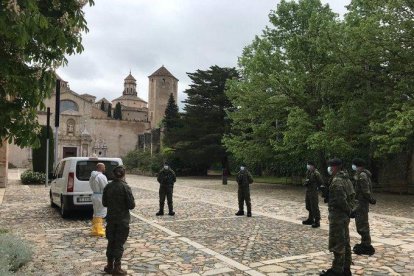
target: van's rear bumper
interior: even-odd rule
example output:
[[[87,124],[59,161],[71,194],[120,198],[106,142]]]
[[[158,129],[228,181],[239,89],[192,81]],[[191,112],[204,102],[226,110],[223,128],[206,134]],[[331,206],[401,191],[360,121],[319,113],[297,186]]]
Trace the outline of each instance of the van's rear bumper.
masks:
[[[76,197],[77,199],[77,195],[62,195],[62,198],[67,209],[72,210],[93,210],[93,206],[92,203],[86,203],[76,204],[75,201]]]

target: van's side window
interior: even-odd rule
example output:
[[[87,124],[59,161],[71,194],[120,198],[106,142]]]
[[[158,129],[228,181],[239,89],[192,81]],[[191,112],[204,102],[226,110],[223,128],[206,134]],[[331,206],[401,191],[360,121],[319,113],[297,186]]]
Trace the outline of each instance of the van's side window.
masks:
[[[65,161],[61,162],[59,167],[58,172],[57,178],[62,178],[63,176],[63,174],[65,166]]]
[[[61,163],[58,163],[54,171],[54,176],[56,179],[60,170]]]

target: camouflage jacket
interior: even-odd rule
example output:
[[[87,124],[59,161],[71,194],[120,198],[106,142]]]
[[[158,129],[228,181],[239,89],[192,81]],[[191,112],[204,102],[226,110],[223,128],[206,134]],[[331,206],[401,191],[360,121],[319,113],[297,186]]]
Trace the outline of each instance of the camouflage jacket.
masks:
[[[307,170],[306,175],[305,186],[307,187],[307,191],[312,192],[317,192],[318,188],[324,184],[323,178],[322,177],[318,170],[315,169],[314,171]]]
[[[352,210],[354,210],[355,204],[355,192],[351,181],[347,172],[345,171],[340,171],[333,177],[329,187],[329,199],[328,206],[330,214],[341,214],[349,216]]]
[[[157,180],[161,185],[162,186],[173,186],[176,181],[176,176],[174,171],[170,169],[163,169],[158,173]]]
[[[104,187],[102,202],[103,206],[107,207],[107,213],[106,220],[111,223],[122,223],[129,224],[130,220],[130,215],[129,210],[134,209],[135,207],[135,201],[131,189],[125,181],[119,179],[115,179]]]
[[[365,169],[361,171],[357,171],[355,175],[354,174],[355,186],[356,198],[359,202],[364,201],[368,203],[371,199],[372,191],[372,185],[371,178],[372,174],[367,170]]]
[[[236,178],[236,182],[237,182],[239,186],[248,186],[253,183],[253,179],[251,173],[246,169],[243,171],[239,171],[237,174]]]

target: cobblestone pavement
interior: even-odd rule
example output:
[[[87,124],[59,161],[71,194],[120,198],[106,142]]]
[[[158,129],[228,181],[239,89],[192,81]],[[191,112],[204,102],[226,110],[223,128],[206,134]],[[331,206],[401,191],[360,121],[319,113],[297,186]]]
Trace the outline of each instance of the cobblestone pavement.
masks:
[[[303,204],[304,190],[296,188],[264,184],[251,185],[253,208],[253,218],[234,216],[237,206],[236,184],[230,181],[228,185],[221,185],[220,180],[208,179],[179,178],[174,189],[174,204],[176,216],[155,217],[158,207],[158,185],[155,178],[131,175],[126,178],[133,189],[137,207],[132,213],[131,229],[124,256],[124,263],[130,275],[318,275],[319,270],[329,268],[332,257],[327,248],[327,207],[321,202],[322,223],[320,230],[301,225],[301,221],[307,214]],[[35,253],[32,261],[21,269],[20,275],[104,275],[106,240],[90,236],[90,214],[74,214],[72,218],[64,220],[60,216],[58,210],[50,207],[47,187],[22,185],[16,180],[12,180],[6,191],[0,210],[0,228],[7,229],[29,241],[32,245]],[[414,275],[414,196],[387,195],[378,195],[378,203],[370,214],[373,240],[377,253],[370,257],[353,255],[354,264],[351,269],[355,275]],[[352,245],[359,241],[353,221],[350,226]],[[11,170],[11,179],[17,179],[16,171]]]

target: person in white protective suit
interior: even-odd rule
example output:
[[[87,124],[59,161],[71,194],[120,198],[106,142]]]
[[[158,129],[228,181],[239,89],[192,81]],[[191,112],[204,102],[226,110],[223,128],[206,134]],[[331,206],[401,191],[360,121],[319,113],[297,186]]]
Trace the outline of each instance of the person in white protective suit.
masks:
[[[91,188],[93,192],[92,198],[93,208],[92,233],[93,236],[99,236],[104,237],[105,235],[104,223],[103,219],[105,218],[107,213],[107,209],[102,204],[102,197],[103,191],[108,182],[107,178],[104,174],[105,170],[105,164],[99,162],[96,166],[96,171],[92,171],[91,176],[89,182]]]

